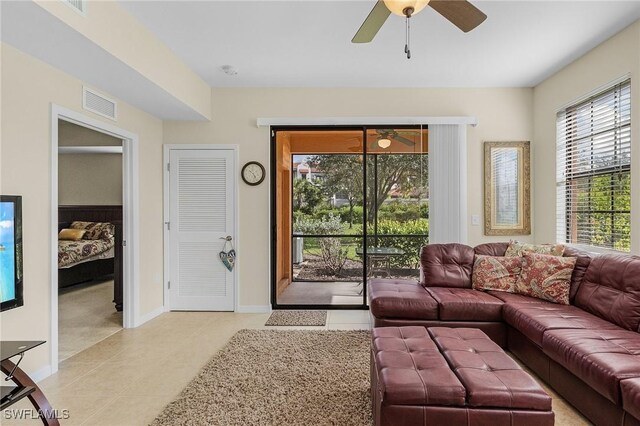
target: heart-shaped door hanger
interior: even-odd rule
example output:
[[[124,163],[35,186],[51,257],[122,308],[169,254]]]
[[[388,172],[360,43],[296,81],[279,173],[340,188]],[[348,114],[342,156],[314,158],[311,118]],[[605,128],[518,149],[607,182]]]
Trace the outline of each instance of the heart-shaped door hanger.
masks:
[[[236,252],[231,242],[232,238],[231,236],[222,237],[220,238],[225,240],[224,248],[219,253],[219,257],[226,269],[230,272],[232,272],[235,265]],[[230,245],[230,250],[226,250],[228,245]]]

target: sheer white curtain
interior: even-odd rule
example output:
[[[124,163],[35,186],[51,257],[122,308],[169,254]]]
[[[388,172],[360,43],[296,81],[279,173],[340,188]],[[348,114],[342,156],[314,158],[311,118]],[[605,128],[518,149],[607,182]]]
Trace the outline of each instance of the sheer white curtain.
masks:
[[[467,242],[467,181],[466,124],[437,124],[429,126],[429,239],[429,243]]]

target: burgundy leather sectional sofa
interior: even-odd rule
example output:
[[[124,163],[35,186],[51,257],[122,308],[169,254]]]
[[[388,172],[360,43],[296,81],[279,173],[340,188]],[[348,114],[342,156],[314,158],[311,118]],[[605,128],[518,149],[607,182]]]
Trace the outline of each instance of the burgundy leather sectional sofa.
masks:
[[[472,289],[471,278],[475,255],[503,256],[509,243],[488,243],[474,248],[460,244],[434,244],[423,247],[421,254],[421,282],[398,280],[372,280],[369,284],[369,303],[374,327],[420,325],[425,326],[472,327],[481,329],[494,341],[512,353],[596,425],[640,426],[640,257],[627,255],[589,255],[567,246],[564,256],[578,257],[571,281],[570,305],[560,305],[517,294],[494,291],[484,292]]]

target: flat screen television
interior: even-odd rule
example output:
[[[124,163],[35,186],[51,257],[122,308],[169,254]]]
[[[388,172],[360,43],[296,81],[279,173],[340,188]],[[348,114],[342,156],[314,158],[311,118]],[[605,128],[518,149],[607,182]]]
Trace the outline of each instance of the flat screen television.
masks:
[[[0,312],[21,306],[23,305],[23,284],[22,229],[22,201],[20,196],[16,196],[0,195]]]

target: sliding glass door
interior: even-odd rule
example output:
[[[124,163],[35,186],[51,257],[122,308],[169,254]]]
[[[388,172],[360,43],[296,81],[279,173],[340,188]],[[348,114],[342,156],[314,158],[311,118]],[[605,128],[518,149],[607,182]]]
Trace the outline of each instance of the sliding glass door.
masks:
[[[366,308],[366,282],[373,277],[416,279],[419,248],[428,241],[427,130],[419,127],[411,128],[389,127],[379,128],[366,127],[362,128],[320,129],[279,129],[274,132],[272,151],[272,216],[273,236],[272,259],[273,307],[307,307]]]
[[[369,155],[367,163],[367,190],[369,195],[367,199],[368,269],[368,276],[401,279],[417,279],[420,248],[428,241],[428,188],[426,164],[426,154],[376,154]]]

